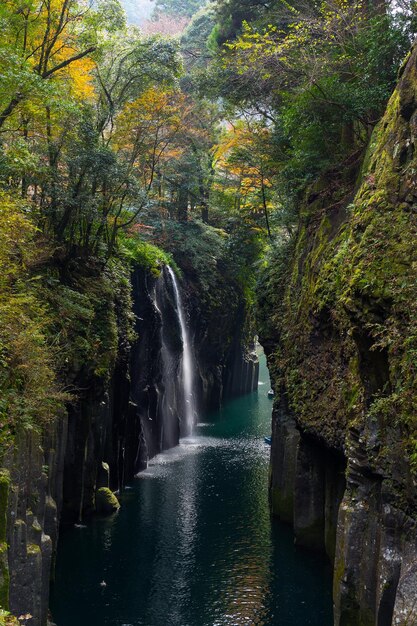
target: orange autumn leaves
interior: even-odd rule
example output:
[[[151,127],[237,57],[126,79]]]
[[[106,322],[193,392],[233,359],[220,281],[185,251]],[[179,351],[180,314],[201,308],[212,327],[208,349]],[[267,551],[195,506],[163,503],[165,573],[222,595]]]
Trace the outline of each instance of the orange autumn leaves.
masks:
[[[270,154],[270,130],[262,123],[252,122],[242,119],[233,124],[229,124],[223,133],[219,142],[214,151],[214,161],[217,173],[216,182],[216,189],[231,197],[235,197],[235,204],[240,210],[254,213],[268,211],[273,208],[273,204],[269,197],[273,179],[276,173]]]
[[[153,86],[145,91],[140,97],[126,105],[116,121],[112,144],[118,153],[123,152],[130,161],[131,165],[141,177],[143,184],[150,188],[156,175],[163,175],[169,167],[173,167],[188,151],[193,140],[197,141],[204,132],[196,123],[193,104],[185,94],[175,89],[164,89]]]

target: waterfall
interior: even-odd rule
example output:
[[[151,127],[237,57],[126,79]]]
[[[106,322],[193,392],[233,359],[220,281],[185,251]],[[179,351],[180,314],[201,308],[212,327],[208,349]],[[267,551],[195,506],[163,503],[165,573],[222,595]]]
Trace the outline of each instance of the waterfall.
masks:
[[[161,329],[160,331],[161,343],[160,351],[162,380],[162,388],[158,386],[161,419],[159,435],[159,451],[175,446],[178,442],[178,404],[177,375],[177,358],[170,339],[172,331],[171,324],[171,320],[167,305],[169,301],[167,293],[167,284],[165,272],[162,272],[156,284],[154,300],[154,304],[160,316],[161,322]]]
[[[193,352],[188,329],[185,318],[184,310],[175,274],[170,266],[167,266],[167,270],[171,278],[174,290],[176,309],[181,331],[181,335],[183,350],[181,365],[181,381],[184,398],[184,405],[186,432],[187,435],[192,434],[196,411],[196,405],[194,391],[194,378],[195,364]]]
[[[157,420],[155,424],[158,441],[157,447],[158,451],[170,448],[177,445],[180,436],[187,436],[192,433],[196,412],[195,377],[195,361],[184,309],[179,286],[174,273],[170,267],[166,266],[157,280],[153,291],[152,300],[161,322],[160,331],[160,347],[159,351],[160,377],[157,383],[158,404],[156,411]],[[150,428],[149,419],[144,422]]]

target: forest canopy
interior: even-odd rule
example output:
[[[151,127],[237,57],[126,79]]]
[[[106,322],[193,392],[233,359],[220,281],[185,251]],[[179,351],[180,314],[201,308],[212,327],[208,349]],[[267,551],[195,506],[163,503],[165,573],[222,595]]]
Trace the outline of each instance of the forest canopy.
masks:
[[[227,239],[236,280],[242,284],[249,302],[253,302],[256,269],[265,262],[267,250],[290,240],[298,224],[300,201],[309,186],[325,172],[360,165],[374,128],[381,117],[416,30],[414,4],[331,0],[322,3],[300,0],[265,3],[243,0],[220,0],[210,4],[172,0],[156,3],[158,13],[185,19],[181,35],[147,34],[127,23],[122,5],[116,0],[6,0],[0,4],[0,196],[3,242],[1,290],[3,339],[2,379],[13,392],[25,385],[33,406],[44,406],[60,397],[57,388],[52,399],[43,397],[42,384],[54,367],[54,352],[50,346],[51,319],[42,286],[44,278],[71,282],[74,268],[86,263],[102,276],[134,257],[132,242],[170,247],[165,235],[189,221],[212,225],[220,237]],[[10,380],[11,364],[19,361],[25,369],[25,355],[32,355],[40,368],[33,370],[33,379]],[[167,258],[149,249],[150,259]],[[98,306],[95,294],[90,307]]]

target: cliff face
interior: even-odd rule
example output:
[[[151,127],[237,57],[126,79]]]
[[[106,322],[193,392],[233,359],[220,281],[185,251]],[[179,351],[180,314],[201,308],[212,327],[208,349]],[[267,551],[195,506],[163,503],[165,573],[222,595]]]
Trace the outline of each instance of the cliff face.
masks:
[[[203,413],[209,410],[217,410],[224,399],[254,391],[258,384],[259,365],[255,350],[253,322],[246,309],[242,293],[234,286],[229,285],[219,271],[219,284],[215,286],[216,296],[209,303],[202,301],[198,296],[201,286],[195,276],[187,276],[187,287],[190,306],[190,321],[193,333],[198,372],[197,383],[200,409]]]
[[[2,519],[2,540],[0,585],[1,591],[0,605],[16,615],[30,615],[26,623],[39,626],[47,623],[50,576],[52,571],[61,515],[65,521],[78,522],[95,509],[95,490],[101,486],[117,485],[121,455],[117,447],[129,407],[128,396],[123,396],[123,386],[129,361],[129,343],[133,335],[129,313],[131,304],[128,274],[118,266],[103,272],[93,263],[76,267],[46,267],[41,288],[48,314],[49,326],[47,330],[60,344],[54,364],[58,369],[62,386],[73,393],[62,395],[59,410],[48,420],[20,424],[2,457],[0,514]]]
[[[282,248],[264,281],[268,293],[262,302],[263,342],[267,350],[275,389],[278,393],[273,420],[271,497],[274,514],[293,523],[297,542],[326,550],[334,562],[335,625],[353,626],[417,623],[415,591],[417,581],[416,420],[417,382],[415,364],[417,337],[416,279],[417,261],[417,51],[415,47],[401,70],[400,82],[388,105],[385,116],[375,130],[361,170],[354,160],[344,165],[343,172],[331,172],[311,189],[302,209],[299,231],[294,241]]]
[[[96,495],[99,488],[119,489],[147,464],[149,458],[178,442],[183,425],[184,397],[179,378],[183,346],[173,283],[166,268],[158,274],[138,265],[132,271],[130,288],[124,271],[104,277],[85,267],[77,277],[66,275],[64,283],[54,289],[51,301],[59,313],[54,331],[68,338],[61,358],[67,388],[75,391],[73,401],[43,429],[24,428],[19,431],[3,459],[0,478],[0,604],[16,615],[29,614],[28,626],[44,626],[47,620],[49,587],[60,523],[84,523],[96,509]],[[195,358],[195,399],[200,411],[219,404],[224,395],[251,390],[257,383],[257,363],[246,348],[245,311],[237,306],[231,309],[219,325],[214,298],[200,298],[198,279],[192,284],[184,273],[179,285]],[[230,374],[236,381],[247,367],[247,382],[242,385],[224,383],[226,365],[237,369]],[[222,296],[240,301],[238,290],[224,286]],[[210,345],[209,334],[215,326],[215,345]]]
[[[245,286],[237,276],[235,258],[230,246],[230,238],[224,231],[196,222],[190,222],[182,225],[179,231],[172,222],[165,224],[165,230],[156,230],[155,235],[160,238],[161,244],[170,251],[183,276],[182,283],[186,308],[186,315],[190,328],[198,372],[196,378],[198,402],[201,411],[217,409],[225,398],[252,391],[257,388],[258,365],[253,343],[255,332],[253,314],[245,296]]]

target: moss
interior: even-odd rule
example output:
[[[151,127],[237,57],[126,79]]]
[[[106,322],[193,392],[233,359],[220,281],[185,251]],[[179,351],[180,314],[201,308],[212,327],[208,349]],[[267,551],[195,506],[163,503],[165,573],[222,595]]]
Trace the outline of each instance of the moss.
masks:
[[[39,522],[35,519],[33,523],[32,524],[32,528],[34,531],[39,533],[42,532],[42,528]]]
[[[273,380],[276,387],[282,382],[286,390],[289,404],[301,429],[325,440],[326,444],[344,450],[349,426],[364,429],[372,422],[379,427],[379,444],[369,451],[369,463],[389,474],[399,455],[408,458],[409,470],[417,471],[415,446],[408,443],[417,440],[417,376],[415,365],[417,350],[417,305],[415,297],[415,276],[417,269],[415,198],[417,194],[417,156],[410,148],[412,140],[409,122],[411,112],[417,108],[417,72],[414,52],[397,89],[389,101],[385,116],[374,131],[360,174],[348,180],[336,171],[329,172],[310,189],[300,210],[300,224],[290,259],[282,265],[278,249],[267,271],[278,276],[268,278],[268,284],[279,286],[274,296],[265,298],[274,327],[268,322],[268,335],[279,339],[279,346],[270,354],[271,371],[278,373],[279,380]],[[410,483],[406,470],[402,469],[403,482],[392,496],[402,500]]]
[[[21,622],[15,617],[9,614],[5,615],[0,615],[0,626],[21,626]]]
[[[8,557],[7,544],[3,541],[0,545],[0,607],[7,610],[9,606],[9,592],[10,578],[8,566]]]
[[[39,545],[35,544],[28,544],[27,547],[27,555],[31,555],[32,556],[41,554],[41,549]]]
[[[96,491],[95,498],[95,504],[96,512],[100,514],[108,514],[112,513],[116,511],[120,508],[120,504],[116,496],[109,488],[105,487],[101,487]]]
[[[4,469],[0,471],[0,542],[6,542],[7,522],[7,513],[8,501],[10,485],[10,476],[8,471]]]
[[[128,236],[124,233],[120,233],[119,238],[119,244],[120,250],[124,258],[131,262],[133,266],[138,266],[151,272],[156,277],[158,277],[164,265],[169,265],[178,271],[178,269],[172,256],[157,246],[145,241],[134,235]]]
[[[65,283],[59,281],[51,288],[45,287],[43,293],[51,311],[51,320],[50,333],[52,337],[58,337],[60,342],[60,367],[65,378],[70,384],[83,370],[83,378],[100,378],[106,384],[110,378],[117,359],[135,337],[133,329],[134,321],[132,306],[129,266],[116,259],[112,259],[104,269],[93,262],[84,266],[79,263],[74,262],[71,274]]]

